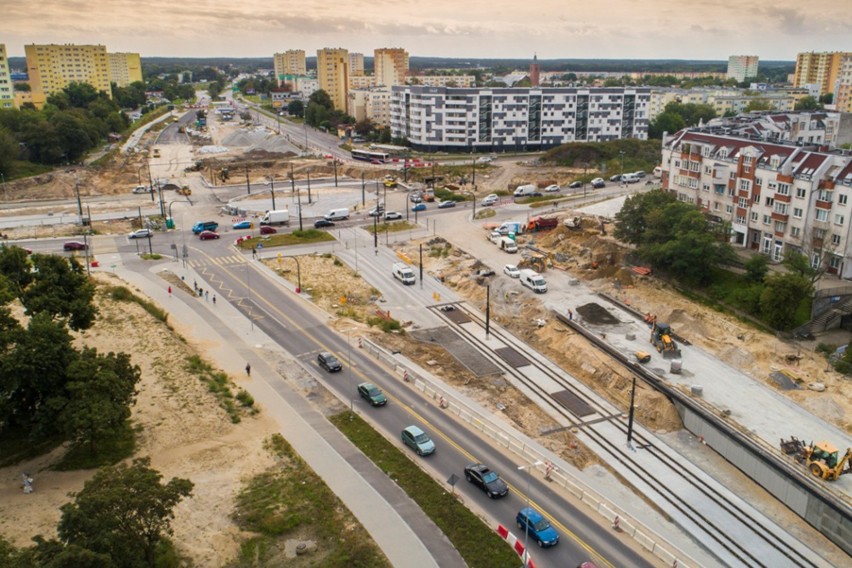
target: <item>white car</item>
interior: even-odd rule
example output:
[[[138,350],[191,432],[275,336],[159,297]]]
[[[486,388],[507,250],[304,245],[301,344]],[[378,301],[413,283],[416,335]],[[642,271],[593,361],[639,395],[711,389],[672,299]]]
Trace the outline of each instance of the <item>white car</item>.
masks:
[[[560,191],[560,186],[557,184],[554,184],[550,185],[545,188],[545,192],[556,192]]]
[[[495,194],[492,193],[483,198],[481,202],[481,206],[490,206],[495,204],[499,201],[499,197]]]
[[[388,211],[384,213],[384,220],[397,220],[402,219],[402,217],[401,213],[394,211]]]
[[[137,194],[142,194],[147,193],[150,191],[149,187],[141,185],[139,185],[133,189],[132,193]]]
[[[144,228],[131,232],[128,236],[129,239],[148,238],[152,236],[151,230],[147,228]]]
[[[511,278],[520,278],[520,271],[516,265],[506,264],[503,269],[504,274],[505,274]]]

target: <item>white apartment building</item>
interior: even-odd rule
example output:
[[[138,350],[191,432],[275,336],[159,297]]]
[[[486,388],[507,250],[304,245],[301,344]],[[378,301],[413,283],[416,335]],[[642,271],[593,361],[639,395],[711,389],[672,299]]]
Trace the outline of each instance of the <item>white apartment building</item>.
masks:
[[[799,111],[790,113],[778,113],[756,112],[742,114],[735,117],[723,117],[710,120],[701,131],[716,134],[723,134],[771,142],[789,142],[801,145],[816,145],[839,146],[838,140],[845,140],[852,136],[852,129],[847,121],[842,120],[841,114],[837,112],[821,111]]]
[[[368,89],[353,89],[349,91],[349,101],[347,113],[355,118],[358,122],[368,119],[374,124],[385,126],[390,126],[390,114],[392,94],[390,88],[377,87]]]
[[[432,151],[505,151],[546,149],[575,141],[603,141],[624,138],[647,139],[649,88],[497,88],[463,89],[414,86],[392,88],[390,124],[393,137],[407,138],[414,149]]]
[[[419,75],[408,77],[406,83],[412,85],[435,87],[472,88],[475,84],[475,76],[471,75]]]
[[[662,162],[662,188],[676,194],[679,200],[697,205],[716,222],[731,224],[731,244],[767,254],[772,261],[780,262],[788,251],[794,250],[806,255],[815,267],[827,262],[826,271],[846,278],[852,277],[852,245],[849,228],[852,216],[852,156],[835,153],[825,153],[792,144],[770,143],[732,136],[717,135],[685,129],[663,140]]]
[[[15,101],[13,82],[12,84],[8,62],[5,44],[0,44],[0,109],[9,109],[14,108],[14,99]]]
[[[734,55],[729,57],[727,72],[727,79],[734,79],[738,82],[742,82],[749,78],[758,77],[759,56]]]
[[[841,60],[840,68],[834,90],[834,103],[837,111],[845,113],[852,113],[852,54],[847,54]]]

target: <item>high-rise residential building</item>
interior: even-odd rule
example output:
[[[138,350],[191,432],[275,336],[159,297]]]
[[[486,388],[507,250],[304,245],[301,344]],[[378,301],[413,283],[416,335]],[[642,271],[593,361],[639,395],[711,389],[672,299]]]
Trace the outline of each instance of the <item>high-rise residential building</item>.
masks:
[[[807,85],[817,85],[819,89],[819,94],[823,95],[833,91],[840,73],[841,65],[844,58],[850,56],[852,52],[807,52],[798,54],[797,57],[793,83],[795,87],[803,87]]]
[[[540,76],[541,70],[540,65],[537,60],[537,55],[534,55],[533,61],[530,65],[529,70],[529,75],[532,88],[540,86]]]
[[[408,139],[412,147],[418,150],[450,152],[544,150],[575,141],[605,141],[626,138],[647,139],[650,88],[442,88],[418,86],[394,86],[392,90],[390,121],[392,137]]]
[[[120,87],[125,87],[135,82],[141,82],[143,79],[141,65],[141,59],[139,53],[108,53],[109,73],[109,81]]]
[[[738,55],[734,55],[729,57],[727,72],[727,79],[734,79],[738,82],[742,82],[749,78],[757,77],[758,72],[759,56]]]
[[[6,52],[5,44],[0,44],[0,109],[9,109],[14,107],[14,88],[10,76],[10,72]]]
[[[834,90],[834,102],[837,111],[844,113],[852,113],[852,54],[848,54],[842,58],[840,68]]]
[[[361,53],[349,53],[349,76],[362,76],[365,74],[364,61],[364,55]]]
[[[305,50],[288,50],[283,53],[275,53],[273,57],[274,61],[274,74],[280,85],[285,75],[298,76],[307,75]]]
[[[29,80],[34,104],[38,107],[44,104],[45,99],[52,94],[60,92],[71,82],[86,83],[92,86],[98,91],[103,91],[111,98],[109,67],[106,47],[102,45],[76,45],[72,44],[56,45],[32,45],[25,45],[25,51]]]
[[[320,89],[328,94],[335,110],[346,111],[348,96],[349,74],[349,55],[348,50],[341,48],[325,48],[317,51],[317,76]]]
[[[374,50],[375,81],[375,85],[389,87],[405,84],[405,80],[409,69],[409,53],[402,48],[381,48]]]
[[[408,75],[406,83],[413,85],[440,87],[466,88],[475,86],[476,77],[472,75],[418,75],[416,76]]]

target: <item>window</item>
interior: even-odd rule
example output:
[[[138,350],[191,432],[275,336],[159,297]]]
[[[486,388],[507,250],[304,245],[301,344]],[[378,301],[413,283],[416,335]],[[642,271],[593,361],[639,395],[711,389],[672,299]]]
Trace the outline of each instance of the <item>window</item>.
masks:
[[[742,190],[748,191],[750,188],[750,180],[744,179],[740,179],[739,182],[739,189]]]
[[[725,208],[725,212],[729,214],[732,213],[733,209],[732,205],[728,204],[727,204]]]
[[[753,211],[752,213],[751,211],[750,217],[751,221],[756,222],[757,222],[759,218],[759,214],[755,211]]]
[[[831,238],[832,245],[833,245],[837,246],[841,244],[841,239],[840,235],[834,234]]]
[[[770,197],[767,197],[765,203],[766,206],[770,206],[770,207],[774,205],[774,198]]]
[[[796,218],[801,219],[803,215],[803,210],[800,208],[793,208],[793,217]]]
[[[817,221],[821,221],[824,222],[828,221],[828,211],[823,209],[816,209],[816,213],[815,217]]]
[[[818,193],[818,198],[816,198],[820,201],[832,202],[832,196],[833,192],[832,191],[824,190],[820,190]]]
[[[824,229],[814,229],[813,232],[813,237],[820,240],[824,238],[826,234],[826,230]]]
[[[747,208],[748,206],[748,199],[741,196],[738,200],[738,206],[741,208]]]
[[[848,196],[845,194],[839,194],[838,197],[838,204],[841,205],[845,205],[847,204]]]
[[[760,202],[760,193],[755,193],[753,196],[753,202],[759,204]]]
[[[836,214],[834,218],[834,223],[837,225],[844,225],[845,221],[845,216],[841,214]]]
[[[806,197],[806,189],[804,188],[796,188],[796,197],[798,198],[802,198],[802,199]]]
[[[713,171],[713,170],[712,166],[708,166],[710,165],[704,167],[704,174],[708,175],[712,175]]]
[[[763,185],[763,181],[762,178],[758,178],[756,177],[754,181],[755,185],[761,186]]]
[[[792,237],[800,237],[801,231],[802,230],[798,227],[792,227],[790,233]]]
[[[771,217],[768,215],[764,215],[763,218],[763,224],[766,225],[770,225],[771,223]]]
[[[778,202],[779,203],[775,203],[774,210],[775,212],[783,215],[787,215],[789,210],[788,205],[784,203]]]

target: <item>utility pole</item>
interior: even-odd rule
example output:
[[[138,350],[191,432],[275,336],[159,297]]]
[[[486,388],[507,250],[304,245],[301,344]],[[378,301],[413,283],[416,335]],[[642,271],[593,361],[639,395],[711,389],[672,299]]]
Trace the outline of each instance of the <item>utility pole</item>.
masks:
[[[270,178],[271,193],[272,203],[272,210],[276,210],[275,198],[274,187],[274,173]]]
[[[338,183],[337,166],[338,161],[336,157],[333,157],[334,176],[335,182],[335,187],[338,187]]]
[[[472,185],[474,185],[475,187],[476,181],[476,160],[475,156],[473,157],[472,158]]]
[[[310,179],[310,171],[308,171],[307,174],[307,182],[308,200],[309,204],[312,204],[311,190]]]
[[[490,331],[490,283],[486,288],[486,312],[485,329],[486,339],[488,339]]]
[[[362,171],[361,177],[362,187],[362,207],[365,207],[365,175]]]
[[[421,242],[419,245],[419,276],[420,286],[422,290],[423,284],[423,246]]]
[[[629,446],[632,441],[632,436],[634,416],[634,405],[636,385],[636,377],[634,374],[632,382],[628,425],[627,438],[627,442]]]
[[[150,159],[146,157],[146,162],[147,166],[148,176],[150,192],[152,202],[156,201],[155,200],[154,195],[154,188],[153,183],[150,166]]]
[[[250,191],[249,170],[248,165],[246,165],[245,168],[245,172],[247,187],[247,194],[250,195],[251,191]]]

